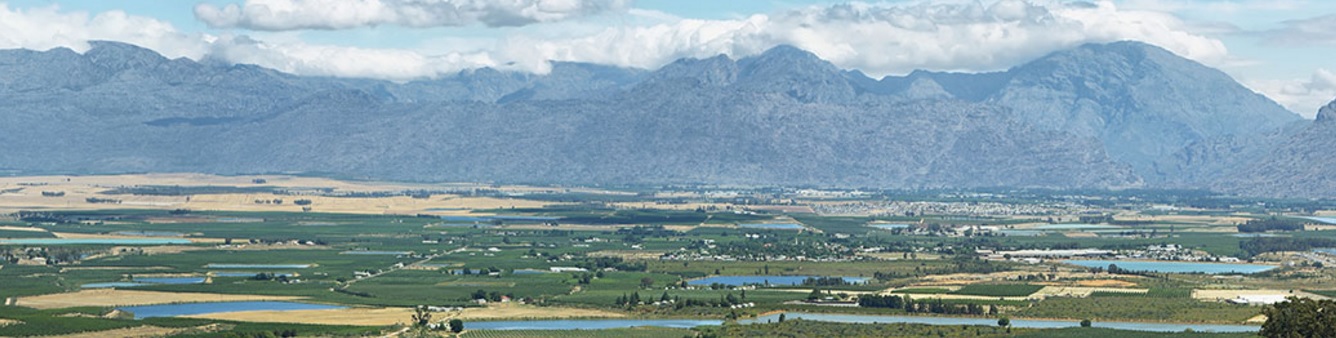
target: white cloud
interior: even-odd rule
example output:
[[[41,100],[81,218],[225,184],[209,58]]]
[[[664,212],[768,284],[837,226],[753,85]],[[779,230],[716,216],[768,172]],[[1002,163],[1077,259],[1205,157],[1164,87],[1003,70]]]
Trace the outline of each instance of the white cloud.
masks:
[[[439,37],[417,49],[385,49],[313,44],[303,41],[300,32],[259,34],[260,38],[182,32],[164,21],[114,11],[92,14],[52,6],[18,9],[0,2],[0,48],[52,49],[61,46],[84,52],[90,40],[113,40],[140,45],[170,57],[209,58],[235,63],[253,64],[301,75],[372,78],[402,81],[437,76],[466,69],[488,67],[546,73],[549,60],[574,61],[653,69],[683,57],[709,57],[721,54],[740,57],[756,54],[783,43],[807,49],[845,69],[858,69],[873,75],[902,74],[915,69],[970,71],[1002,70],[1056,50],[1091,42],[1137,40],[1155,44],[1192,59],[1216,66],[1229,66],[1252,61],[1231,56],[1220,41],[1192,33],[1192,28],[1176,17],[1159,11],[1123,9],[1108,2],[1089,4],[1038,3],[1006,0],[990,3],[850,4],[812,7],[729,20],[705,20],[681,18],[658,12],[630,9],[621,25],[603,26],[595,22],[570,21],[537,25],[515,30],[499,40],[482,37]],[[1246,84],[1295,112],[1311,118],[1319,108],[1336,97],[1336,73],[1320,68],[1310,78],[1290,80],[1246,80]],[[1289,24],[1295,28],[1319,22],[1312,19]],[[1325,30],[1308,30],[1320,35]]]
[[[220,7],[207,3],[196,4],[194,11],[197,18],[214,28],[240,28],[270,31],[309,29],[338,30],[383,25],[395,25],[415,27],[463,26],[481,24],[494,27],[519,26],[536,23],[559,21],[625,9],[629,0],[508,0],[504,1],[482,0],[246,0],[243,4],[230,4]]]
[[[250,63],[296,74],[377,78],[399,80],[428,77],[474,67],[500,67],[543,73],[549,60],[587,62],[653,69],[682,57],[707,57],[722,54],[738,57],[753,55],[783,43],[806,49],[844,68],[857,69],[873,75],[902,74],[917,69],[971,71],[1001,70],[1052,52],[1086,43],[1136,40],[1155,44],[1192,59],[1215,65],[1230,60],[1222,42],[1191,33],[1181,19],[1159,12],[1120,9],[1110,2],[1073,5],[1057,1],[1039,2],[1005,0],[988,3],[972,1],[958,3],[926,2],[910,4],[860,3],[806,7],[779,13],[726,20],[682,19],[659,13],[628,10],[629,20],[594,29],[580,20],[531,26],[506,32],[506,37],[489,41],[471,40],[463,48],[437,47],[418,49],[378,49],[304,43],[297,32],[258,39],[185,34],[157,20],[109,12],[90,18],[81,13],[61,13],[56,7],[26,12],[3,10],[0,27],[22,26],[0,32],[0,39],[28,39],[9,46],[39,49],[55,45],[80,46],[88,39],[108,39],[144,45],[165,54],[199,58],[209,52],[213,58],[238,63]],[[382,12],[391,3],[402,5],[391,16],[410,26],[439,22],[440,12],[421,13],[424,21],[404,21],[409,8],[438,4],[445,0],[342,0],[323,9],[345,14],[314,16],[319,22],[296,20],[285,25],[343,27],[369,24],[385,16]],[[596,2],[573,0],[519,0],[507,2],[487,2],[506,8],[540,8],[542,13],[576,13]],[[270,4],[269,15],[237,16],[253,20],[280,18],[312,9],[318,0],[249,0],[246,5]],[[468,20],[490,20],[472,10]],[[557,20],[549,16],[524,14],[536,20]],[[482,2],[452,1],[477,7]],[[625,0],[596,1],[611,5]]]
[[[1056,2],[1039,4],[1014,0],[1004,0],[988,4],[970,2],[958,4],[924,3],[906,5],[857,3],[805,8],[772,15],[759,15],[737,20],[684,20],[647,26],[611,27],[599,33],[583,37],[545,40],[514,36],[494,52],[500,59],[511,59],[535,67],[544,59],[593,62],[652,69],[680,57],[705,57],[722,54],[738,57],[755,54],[779,44],[788,44],[811,51],[843,68],[858,69],[873,75],[902,74],[915,69],[981,71],[1004,69],[1057,50],[1073,47],[1084,43],[1138,40],[1161,46],[1183,56],[1210,64],[1228,61],[1227,48],[1218,40],[1191,33],[1187,24],[1171,15],[1158,12],[1121,10],[1110,2],[1074,6]]]
[[[1125,0],[1119,4],[1127,8],[1151,10],[1165,12],[1191,11],[1213,15],[1222,15],[1245,14],[1260,11],[1281,11],[1298,9],[1308,5],[1311,0]]]
[[[0,49],[14,49],[47,50],[59,47],[65,47],[81,52],[89,48],[88,40],[105,40],[125,42],[149,48],[171,58],[184,57],[198,59],[206,54],[208,48],[202,35],[183,34],[168,23],[151,18],[129,15],[121,11],[110,11],[92,15],[85,12],[66,12],[55,6],[40,7],[28,9],[11,9],[6,3],[0,3]]]
[[[1336,98],[1336,74],[1327,69],[1319,69],[1308,79],[1278,80],[1268,80],[1248,81],[1249,86],[1281,104],[1288,109],[1307,118],[1314,118],[1319,109]]]
[[[1322,16],[1299,20],[1290,20],[1282,22],[1283,27],[1262,33],[1268,38],[1264,41],[1273,44],[1300,46],[1325,45],[1336,45],[1336,13]]]
[[[218,39],[213,45],[212,57],[234,63],[254,64],[294,74],[322,76],[369,78],[404,81],[466,69],[489,67],[507,68],[484,53],[451,53],[440,55],[424,55],[410,50],[394,49],[376,49],[308,44],[300,42],[272,43],[255,40],[245,36],[229,36]]]

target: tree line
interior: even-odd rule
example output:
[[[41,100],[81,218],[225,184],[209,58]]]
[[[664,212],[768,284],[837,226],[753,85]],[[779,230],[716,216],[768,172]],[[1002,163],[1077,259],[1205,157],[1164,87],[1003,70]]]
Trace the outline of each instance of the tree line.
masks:
[[[971,315],[997,315],[999,311],[996,305],[990,305],[986,308],[979,304],[949,304],[940,299],[934,299],[923,301],[916,301],[908,296],[886,295],[864,295],[859,298],[858,303],[859,307],[902,309],[910,313],[956,314]]]

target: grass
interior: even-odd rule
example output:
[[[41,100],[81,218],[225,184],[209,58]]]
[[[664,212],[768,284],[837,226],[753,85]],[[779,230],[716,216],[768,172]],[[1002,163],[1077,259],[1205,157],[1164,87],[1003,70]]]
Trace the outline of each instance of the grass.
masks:
[[[796,220],[811,227],[816,228],[828,233],[863,234],[876,229],[866,226],[871,219],[867,217],[839,217],[819,216],[808,214],[796,214],[791,216]]]
[[[396,263],[416,262],[422,258],[338,254],[351,249],[439,253],[467,245],[471,250],[444,255],[429,262],[473,269],[544,269],[588,263],[584,255],[596,251],[634,251],[629,244],[640,243],[649,251],[670,251],[709,239],[722,246],[745,242],[739,229],[704,227],[683,233],[650,230],[632,235],[612,229],[579,231],[424,226],[439,219],[397,216],[302,213],[199,213],[203,215],[265,219],[258,223],[208,223],[150,224],[136,221],[148,216],[164,216],[165,212],[108,212],[101,213],[129,215],[126,222],[99,225],[63,224],[43,227],[66,232],[167,231],[202,234],[206,237],[233,238],[237,244],[252,238],[318,240],[328,244],[312,250],[226,250],[198,244],[206,250],[169,254],[144,255],[133,253],[82,262],[81,267],[119,267],[115,270],[66,270],[53,267],[5,265],[0,271],[0,296],[12,297],[71,291],[84,283],[121,281],[145,273],[190,274],[229,270],[204,268],[208,263],[275,264],[318,264],[309,269],[278,269],[271,272],[300,273],[303,284],[289,284],[238,277],[216,277],[211,284],[146,286],[132,289],[146,290],[309,297],[312,302],[371,306],[464,305],[476,290],[534,298],[543,303],[583,308],[615,309],[615,299],[637,291],[642,300],[656,301],[664,294],[664,286],[688,278],[722,275],[768,275],[872,277],[876,272],[897,276],[865,286],[834,287],[836,294],[844,290],[876,290],[912,283],[925,274],[949,273],[960,269],[950,259],[828,262],[778,261],[667,261],[652,259],[629,262],[646,264],[646,272],[610,271],[582,286],[571,273],[478,275],[456,276],[440,270],[399,270],[351,284],[345,293],[333,292],[356,271],[388,269]],[[944,300],[949,304],[1000,305],[1008,315],[1051,318],[1236,323],[1253,316],[1259,309],[1190,300],[1190,290],[1201,283],[1183,279],[1139,279],[1138,284],[1151,290],[1148,295],[1100,293],[1086,299],[1055,298],[1040,302],[999,300],[1033,294],[1043,286],[1013,283],[971,285],[954,292],[933,286],[904,290],[913,295],[945,293],[984,296],[976,300]],[[1001,237],[968,239],[894,235],[863,226],[870,218],[794,215],[798,221],[828,234],[774,232],[782,242],[818,242],[891,247],[969,247],[972,241],[984,241],[991,246],[1076,245],[1084,247],[1132,247],[1165,241],[1163,237],[1152,240]],[[687,222],[735,223],[770,217],[671,211],[615,210],[580,206],[524,210],[498,210],[507,213],[591,217],[606,223],[636,222],[652,224]],[[748,316],[771,310],[891,314],[888,309],[838,308],[782,304],[807,297],[807,292],[764,288],[746,291],[745,302],[756,302],[756,307],[736,311]],[[688,329],[626,329],[587,331],[480,331],[472,333],[541,336],[652,336],[662,333],[676,337],[692,334]],[[145,324],[180,327],[226,322],[167,318],[129,322],[115,319],[83,318],[71,320],[64,332]],[[624,312],[635,317],[678,317],[721,318],[734,310],[721,307],[690,307],[682,309],[645,305]],[[1171,241],[1219,252],[1237,251],[1238,239],[1219,234],[1182,233]],[[39,325],[51,325],[59,313],[33,310],[10,315],[33,319],[6,329],[30,331],[0,331],[0,336],[25,335],[40,331]],[[894,336],[975,335],[974,328],[883,326]],[[858,336],[862,328],[840,328],[793,323],[794,336]],[[742,299],[742,290],[668,290],[669,298],[717,301],[731,293]],[[378,332],[379,328],[303,326],[298,331],[306,335],[360,335]],[[299,327],[279,324],[226,323],[249,336]],[[828,233],[861,234],[845,243],[834,240]],[[65,246],[60,249],[102,251],[110,246]],[[768,336],[754,332],[775,333],[757,325],[738,335]],[[61,309],[98,315],[107,309]],[[1014,330],[1014,334],[1043,334],[1049,330]],[[192,332],[186,335],[213,337],[222,333]],[[1088,331],[1053,331],[1081,337]],[[1094,330],[1091,336],[1123,333]],[[648,277],[652,285],[646,289],[639,284]],[[985,336],[995,333],[981,328],[976,333]],[[439,240],[440,244],[422,244],[425,239]],[[240,269],[249,273],[268,270]],[[1336,295],[1336,291],[1317,292]]]
[[[461,335],[462,338],[490,338],[494,337],[521,338],[531,337],[538,338],[612,338],[633,337],[656,338],[676,338],[693,336],[693,331],[688,329],[663,328],[651,327],[593,330],[481,330],[469,331]],[[467,322],[464,326],[467,330]]]
[[[1336,290],[1305,290],[1303,291],[1307,292],[1328,297],[1332,297],[1336,298]]]
[[[799,320],[790,320],[782,322],[765,324],[739,325],[728,325],[720,327],[703,328],[702,331],[708,334],[715,334],[721,337],[967,337],[1007,337],[1011,336],[1007,329],[995,326],[979,326],[908,324],[861,324],[835,323]],[[1026,330],[1012,329],[1018,333]]]
[[[336,326],[280,323],[223,322],[228,329],[218,332],[207,332],[185,333],[173,335],[173,337],[189,337],[210,338],[217,337],[221,338],[228,337],[259,337],[280,336],[284,333],[289,333],[304,337],[357,337],[380,336],[393,330],[393,328],[367,327],[357,326]],[[173,318],[166,318],[170,320],[181,320]]]
[[[744,293],[740,290],[642,290],[634,291],[622,289],[607,289],[601,290],[585,291],[569,295],[557,296],[549,301],[555,304],[565,304],[604,307],[613,307],[617,298],[637,291],[642,299],[650,302],[659,300],[666,291],[670,298],[679,298],[683,300],[691,299],[705,301],[717,301],[731,293],[745,302],[768,303],[779,303],[787,301],[806,299],[808,293],[761,290],[749,290],[745,292],[746,299],[741,299]]]
[[[1137,293],[1098,291],[1092,292],[1088,297],[1132,297],[1155,298],[1190,298],[1192,290],[1185,288],[1171,288],[1151,287],[1145,294]]]
[[[939,288],[907,288],[894,291],[895,293],[910,294],[943,294],[951,292],[949,289]]]
[[[43,311],[20,307],[4,306],[0,308],[0,318],[22,321],[22,324],[0,326],[0,336],[29,336],[66,334],[116,329],[137,326],[142,324],[132,321],[82,317],[76,316],[61,316],[74,311],[60,310]]]
[[[989,296],[1004,297],[1021,297],[1028,296],[1040,290],[1044,287],[1039,285],[1017,284],[974,284],[967,285],[958,290],[950,292],[950,294],[963,295]]]
[[[503,294],[511,294],[515,297],[541,298],[568,293],[576,283],[569,274],[550,274],[496,277],[481,275],[456,276],[434,271],[400,270],[354,284],[347,290],[370,295],[373,299],[364,299],[363,301],[381,303],[388,305],[410,306],[422,304],[442,305],[447,304],[465,304],[472,300],[471,295],[478,290]]]
[[[1094,338],[1112,337],[1129,338],[1158,338],[1162,337],[1179,338],[1214,337],[1229,338],[1256,337],[1258,335],[1251,333],[1188,333],[1184,332],[1172,333],[1150,332],[1119,330],[1103,328],[1065,328],[1061,329],[1036,330],[1016,335],[1015,337],[1030,338],[1083,338],[1087,337]]]
[[[26,266],[6,264],[0,270],[0,281],[3,281],[3,287],[0,287],[0,298],[35,295],[61,292],[66,290],[67,284],[62,284],[62,279],[57,273],[59,269],[45,266]]]
[[[9,230],[0,230],[0,239],[9,238],[54,238],[55,236],[48,232],[27,231]]]
[[[1011,314],[1022,317],[1080,319],[1089,318],[1096,321],[1107,320],[1118,320],[1199,323],[1216,323],[1239,324],[1260,313],[1260,307],[1212,302],[1205,302],[1187,298],[1150,298],[1139,296],[1076,298],[1049,298],[1031,307],[1021,309]]]
[[[250,323],[217,321],[201,319],[173,318],[148,318],[139,320],[102,318],[96,317],[107,311],[106,309],[82,308],[51,310],[36,310],[22,307],[4,306],[0,308],[0,318],[17,320],[23,322],[19,324],[0,326],[0,336],[9,337],[42,336],[94,332],[147,325],[171,328],[185,328],[196,327],[219,322],[230,328],[225,332],[188,332],[176,336],[193,337],[213,337],[254,336],[263,333],[293,332],[305,336],[364,336],[380,332],[382,328],[349,326],[331,326],[275,323]]]
[[[861,262],[801,262],[787,261],[765,262],[737,261],[695,261],[691,262],[671,261],[647,261],[649,271],[692,277],[701,277],[709,275],[729,275],[798,275],[815,276],[870,277],[879,272],[887,273],[894,272],[905,274],[912,274],[916,272],[916,268],[925,270],[942,269],[950,267],[951,262],[922,260],[901,260],[895,261]]]
[[[608,225],[625,224],[660,225],[692,225],[705,223],[718,224],[726,224],[767,220],[772,216],[740,214],[729,212],[717,212],[711,213],[690,211],[670,210],[637,209],[633,210],[617,210],[602,208],[575,206],[552,206],[554,207],[531,209],[506,209],[478,210],[483,212],[514,215],[518,213],[527,216],[560,217],[559,223],[566,224]]]
[[[701,332],[724,337],[1019,337],[1036,338],[1059,337],[1065,338],[1102,337],[1154,338],[1165,337],[1186,337],[1190,338],[1203,337],[1256,337],[1254,333],[1170,333],[1131,331],[1100,328],[1026,329],[1014,328],[1004,328],[996,326],[966,325],[886,324],[864,324],[836,323],[796,320],[777,323],[696,328]]]

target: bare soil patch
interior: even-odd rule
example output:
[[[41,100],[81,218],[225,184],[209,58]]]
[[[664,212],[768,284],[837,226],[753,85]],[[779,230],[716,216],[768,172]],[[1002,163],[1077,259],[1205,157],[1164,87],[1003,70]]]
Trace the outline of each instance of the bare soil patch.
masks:
[[[514,198],[466,197],[442,194],[423,199],[417,199],[406,196],[362,198],[358,197],[299,196],[266,193],[240,194],[200,194],[189,196],[150,196],[105,194],[110,190],[121,187],[154,186],[272,187],[292,191],[314,191],[318,189],[332,189],[336,193],[396,193],[406,191],[443,191],[465,189],[489,189],[518,193],[559,193],[576,192],[607,193],[596,189],[565,189],[517,186],[493,186],[474,184],[423,184],[380,182],[354,182],[321,178],[272,175],[231,177],[196,174],[151,174],[144,175],[0,177],[0,189],[21,188],[20,192],[0,195],[0,214],[23,210],[37,210],[178,209],[236,211],[301,211],[302,207],[290,202],[296,199],[310,199],[312,211],[325,212],[367,214],[394,214],[413,215],[423,213],[435,214],[466,213],[470,210],[504,208],[535,208],[558,203]],[[164,222],[213,222],[217,220],[164,218],[153,220]],[[86,202],[89,197],[120,200],[119,204]],[[255,200],[269,200],[284,199],[284,204],[256,204]],[[66,194],[59,197],[42,196],[42,191],[58,191]],[[264,179],[265,183],[254,183],[253,179]],[[39,186],[28,186],[19,184],[43,184]]]
[[[617,257],[626,260],[657,260],[668,251],[656,250],[647,251],[637,250],[603,250],[589,253],[588,256],[593,257]]]
[[[40,228],[30,227],[8,226],[0,226],[0,230],[18,231],[33,232],[49,232],[48,230]]]
[[[256,322],[297,323],[309,324],[381,326],[403,324],[411,320],[414,311],[410,308],[347,308],[343,309],[283,311],[256,311],[208,314],[188,317],[195,318]],[[439,312],[433,314],[433,321],[439,322],[457,318],[467,320],[498,319],[551,319],[574,318],[613,318],[624,317],[624,314],[598,310],[552,307],[539,307],[515,304],[504,304],[485,308],[470,308],[455,312]]]
[[[1138,285],[1135,283],[1123,280],[1109,279],[1102,279],[1098,280],[1085,280],[1077,281],[1074,285],[1089,287],[1132,287]]]
[[[241,301],[280,300],[299,300],[303,297],[281,296],[244,295],[213,294],[203,293],[184,293],[104,289],[84,290],[76,292],[53,294],[18,298],[16,305],[42,309],[50,309],[89,306],[96,307],[107,307],[183,303]]]
[[[210,332],[218,330],[215,325],[209,325],[192,328],[168,328],[147,325],[135,327],[102,331],[86,332],[66,335],[48,336],[46,337],[67,338],[91,338],[114,337],[161,337],[172,336],[188,332]]]
[[[1221,301],[1239,298],[1243,296],[1280,296],[1284,297],[1291,296],[1295,296],[1316,299],[1321,299],[1326,298],[1321,296],[1297,290],[1282,290],[1260,289],[1234,290],[1219,290],[1197,289],[1192,291],[1192,298],[1207,301]]]
[[[1146,294],[1148,289],[1115,288],[1107,287],[1085,287],[1063,286],[1047,286],[1039,291],[1031,295],[1030,298],[1039,299],[1051,297],[1087,297],[1096,292],[1120,293],[1133,294]]]

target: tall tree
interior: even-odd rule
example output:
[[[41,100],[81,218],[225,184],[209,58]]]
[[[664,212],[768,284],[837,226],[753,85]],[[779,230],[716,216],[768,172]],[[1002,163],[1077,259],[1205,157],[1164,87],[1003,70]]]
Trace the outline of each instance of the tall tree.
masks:
[[[451,319],[448,324],[450,331],[454,333],[458,333],[462,332],[464,328],[464,324],[462,320],[458,319]]]
[[[431,323],[432,314],[428,310],[426,306],[419,305],[415,308],[415,312],[412,316],[412,323],[413,327],[419,329],[427,327]]]
[[[1336,310],[1336,301],[1330,300],[1323,300],[1319,301],[1306,298],[1290,297],[1285,301],[1265,307],[1262,312],[1268,319],[1263,325],[1259,334],[1265,337],[1336,337],[1336,316],[1330,314]]]

